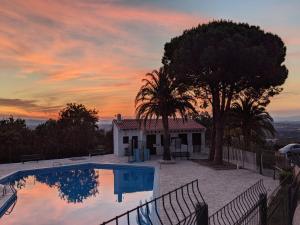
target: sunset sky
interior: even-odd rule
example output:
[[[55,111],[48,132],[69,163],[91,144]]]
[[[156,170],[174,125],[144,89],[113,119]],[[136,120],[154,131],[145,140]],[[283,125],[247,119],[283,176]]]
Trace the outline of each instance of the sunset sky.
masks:
[[[274,99],[268,108],[272,115],[276,117],[295,116],[300,114],[300,0],[251,0],[247,1],[235,0],[161,0],[51,0],[0,0],[0,117],[11,115],[18,117],[35,118],[55,118],[59,110],[68,102],[82,103],[89,107],[98,109],[101,118],[111,118],[119,112],[128,117],[134,116],[134,98],[144,74],[160,66],[164,43],[168,41],[173,37],[181,34],[183,30],[199,24],[218,19],[228,19],[238,22],[247,22],[253,25],[258,25],[263,29],[279,35],[287,45],[286,64],[289,70],[289,75],[282,94]]]

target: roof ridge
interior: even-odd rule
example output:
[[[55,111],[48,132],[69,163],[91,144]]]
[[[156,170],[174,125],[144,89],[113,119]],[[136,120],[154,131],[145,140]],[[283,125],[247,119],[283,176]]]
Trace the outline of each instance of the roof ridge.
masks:
[[[115,119],[114,122],[120,129],[136,129],[157,130],[162,130],[163,128],[162,123],[162,119],[152,119],[147,120],[146,125],[142,124],[141,128],[139,125],[141,121],[142,123],[142,119],[133,119],[129,118],[131,119],[125,119],[121,120],[118,124]],[[205,129],[205,127],[201,124],[190,118],[186,119],[186,121],[182,120],[184,118],[180,118],[172,119],[174,118],[169,118],[169,129],[182,130]]]

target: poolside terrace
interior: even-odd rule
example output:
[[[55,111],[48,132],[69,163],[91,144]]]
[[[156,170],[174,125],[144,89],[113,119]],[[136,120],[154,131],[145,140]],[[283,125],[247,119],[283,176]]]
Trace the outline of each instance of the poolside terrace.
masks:
[[[260,175],[249,170],[242,169],[224,170],[215,170],[210,168],[188,160],[177,160],[175,164],[161,165],[158,160],[158,158],[151,158],[153,160],[141,163],[132,163],[132,165],[137,165],[141,166],[145,165],[155,167],[158,178],[158,189],[155,193],[156,195],[160,195],[195,179],[199,179],[199,187],[202,194],[209,207],[209,214],[211,214],[227,203],[262,178],[268,192],[272,192],[278,184],[278,181],[271,178]],[[20,170],[33,169],[56,166],[90,162],[95,163],[108,163],[127,164],[127,157],[117,157],[113,155],[104,155],[102,156],[71,158],[37,161],[35,162],[4,164],[0,165],[0,177],[7,175]]]

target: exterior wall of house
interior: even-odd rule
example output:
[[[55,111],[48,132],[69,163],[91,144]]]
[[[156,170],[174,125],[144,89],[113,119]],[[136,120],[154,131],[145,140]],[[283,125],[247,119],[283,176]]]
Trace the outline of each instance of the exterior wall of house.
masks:
[[[119,130],[115,124],[113,122],[113,141],[114,155],[119,156],[120,156],[119,153],[119,141],[120,137],[119,136]]]
[[[125,148],[129,148],[133,136],[137,136],[138,138],[138,148],[141,148],[146,146],[146,138],[147,132],[146,134],[141,130],[120,130],[114,123],[113,128],[114,152],[115,156],[124,156],[125,154]],[[205,151],[205,130],[201,131],[194,131],[196,132],[191,131],[183,132],[185,131],[177,132],[172,132],[170,133],[170,137],[178,137],[179,135],[184,133],[187,134],[187,145],[182,145],[182,151],[187,150],[192,153],[194,152],[193,145],[193,133],[201,133],[201,152]],[[155,134],[156,136],[156,151],[159,156],[163,153],[163,147],[161,144],[161,138],[162,132],[154,132],[149,134]],[[128,136],[129,140],[129,144],[124,144],[123,142],[123,138],[124,136]],[[171,151],[175,151],[174,146],[172,147],[171,145]]]
[[[187,145],[182,145],[182,151],[187,150],[191,153],[195,152],[194,151],[193,147],[193,133],[200,133],[201,135],[201,144],[200,149],[201,147],[201,152],[205,151],[205,131],[192,132],[192,131],[187,132],[181,131],[183,132],[171,132],[170,134],[170,138],[179,137],[179,134],[187,134]],[[163,147],[161,144],[161,137],[162,133],[161,132],[157,132],[156,135],[156,150],[158,155],[161,155],[163,152]],[[173,147],[171,144],[171,151],[175,151],[174,145]]]
[[[141,148],[143,144],[146,140],[144,135],[142,131],[140,130],[120,130],[114,123],[114,154],[117,156],[125,156],[125,150],[126,148],[130,148],[130,144],[133,136],[137,136],[138,138],[138,148]],[[124,144],[123,142],[123,138],[124,136],[128,136],[129,140],[129,142]]]
[[[201,152],[205,151],[205,131],[201,131],[195,132],[190,131],[188,132],[177,132],[171,133],[171,138],[174,137],[179,137],[179,134],[187,134],[187,145],[182,145],[182,150],[186,150],[186,149],[191,153],[195,152],[194,151],[193,147],[193,133],[200,133],[201,135]],[[172,152],[172,149],[171,150]]]

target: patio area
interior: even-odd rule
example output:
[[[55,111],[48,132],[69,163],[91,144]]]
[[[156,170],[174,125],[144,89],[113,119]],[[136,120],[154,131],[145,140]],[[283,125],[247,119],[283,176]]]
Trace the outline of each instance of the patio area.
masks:
[[[262,178],[268,192],[272,192],[278,184],[278,181],[269,177],[265,177],[251,171],[242,169],[236,170],[215,170],[210,168],[188,160],[177,160],[176,164],[160,165],[157,158],[152,158],[151,161],[140,163],[133,163],[133,165],[146,165],[155,167],[158,175],[158,185],[159,187],[158,194],[162,194],[193,180],[199,179],[199,187],[202,194],[209,207],[209,214],[211,214],[227,203]],[[71,158],[49,160],[45,160],[37,162],[33,162],[8,164],[4,164],[0,165],[0,177],[4,176],[19,170],[40,168],[88,162],[101,163],[106,163],[127,164],[127,157],[117,157],[113,155],[102,155],[102,156]]]

